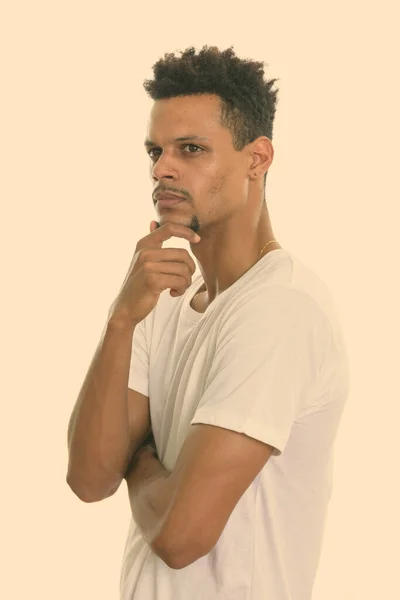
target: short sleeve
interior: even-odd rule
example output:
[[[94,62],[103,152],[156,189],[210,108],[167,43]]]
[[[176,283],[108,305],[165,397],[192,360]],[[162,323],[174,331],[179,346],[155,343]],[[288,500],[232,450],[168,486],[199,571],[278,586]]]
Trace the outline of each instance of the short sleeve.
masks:
[[[132,340],[132,349],[128,382],[128,388],[135,390],[149,397],[149,359],[145,331],[145,320],[141,320],[135,327]]]
[[[227,314],[220,331],[213,360],[205,390],[191,423],[202,423],[214,425],[240,432],[275,447],[274,454],[279,455],[284,449],[295,421],[315,400],[315,392],[330,333],[329,320],[311,296],[299,290],[276,284],[255,298],[248,298],[231,313]]]

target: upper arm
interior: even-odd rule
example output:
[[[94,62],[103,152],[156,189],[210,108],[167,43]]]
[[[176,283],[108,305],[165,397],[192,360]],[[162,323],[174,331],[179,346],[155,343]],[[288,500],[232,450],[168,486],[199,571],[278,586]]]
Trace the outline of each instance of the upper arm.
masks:
[[[162,530],[156,542],[171,557],[176,557],[176,564],[187,566],[210,551],[217,542],[229,518],[237,503],[273,453],[274,447],[239,432],[211,425],[195,424],[190,429],[169,479],[174,495],[174,501]]]
[[[145,384],[149,376],[149,358],[145,332],[145,323],[143,319],[135,328],[132,340],[132,345],[131,362],[129,370],[128,387],[127,397],[129,418],[129,427],[131,443],[131,456],[141,444],[149,432],[151,427],[149,397],[133,388],[139,387],[148,393],[148,388]]]
[[[144,440],[149,432],[151,427],[150,412],[149,397],[128,387],[127,396],[129,427],[131,444],[130,451],[130,455],[131,457]]]

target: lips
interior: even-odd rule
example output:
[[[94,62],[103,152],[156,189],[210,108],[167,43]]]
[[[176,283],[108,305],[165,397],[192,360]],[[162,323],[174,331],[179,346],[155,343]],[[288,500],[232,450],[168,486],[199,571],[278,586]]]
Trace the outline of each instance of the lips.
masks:
[[[181,200],[185,199],[181,197],[173,194],[167,193],[165,194],[161,194],[156,196],[156,201],[165,200]]]
[[[184,200],[180,198],[175,197],[173,198],[169,197],[171,198],[160,198],[157,202],[157,208],[160,209],[167,207],[169,207],[174,206],[183,202]]]

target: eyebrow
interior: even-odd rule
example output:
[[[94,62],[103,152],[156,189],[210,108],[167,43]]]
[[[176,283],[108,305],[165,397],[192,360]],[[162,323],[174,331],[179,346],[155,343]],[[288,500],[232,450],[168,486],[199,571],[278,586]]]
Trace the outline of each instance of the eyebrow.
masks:
[[[195,135],[190,135],[192,136],[186,136],[175,138],[170,142],[174,143],[177,142],[192,141],[196,140],[197,141],[211,141],[206,137],[199,136]],[[156,146],[155,142],[149,139],[145,139],[144,146],[147,147]]]

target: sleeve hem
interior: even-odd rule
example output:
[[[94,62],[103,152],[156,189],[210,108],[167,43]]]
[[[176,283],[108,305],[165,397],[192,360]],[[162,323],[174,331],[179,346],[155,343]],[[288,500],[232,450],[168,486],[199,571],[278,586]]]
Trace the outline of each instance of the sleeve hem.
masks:
[[[136,380],[132,382],[128,382],[128,389],[130,389],[134,391],[136,391],[148,397],[149,393],[149,389],[147,381],[146,383],[140,380]]]
[[[267,428],[264,426],[260,427],[259,423],[255,423],[248,420],[239,422],[233,417],[225,414],[221,415],[217,413],[210,414],[205,411],[198,411],[190,422],[191,425],[199,423],[212,425],[235,431],[239,433],[243,433],[262,442],[274,447],[273,455],[278,456],[281,454],[286,444],[286,439],[282,439],[277,432]]]

